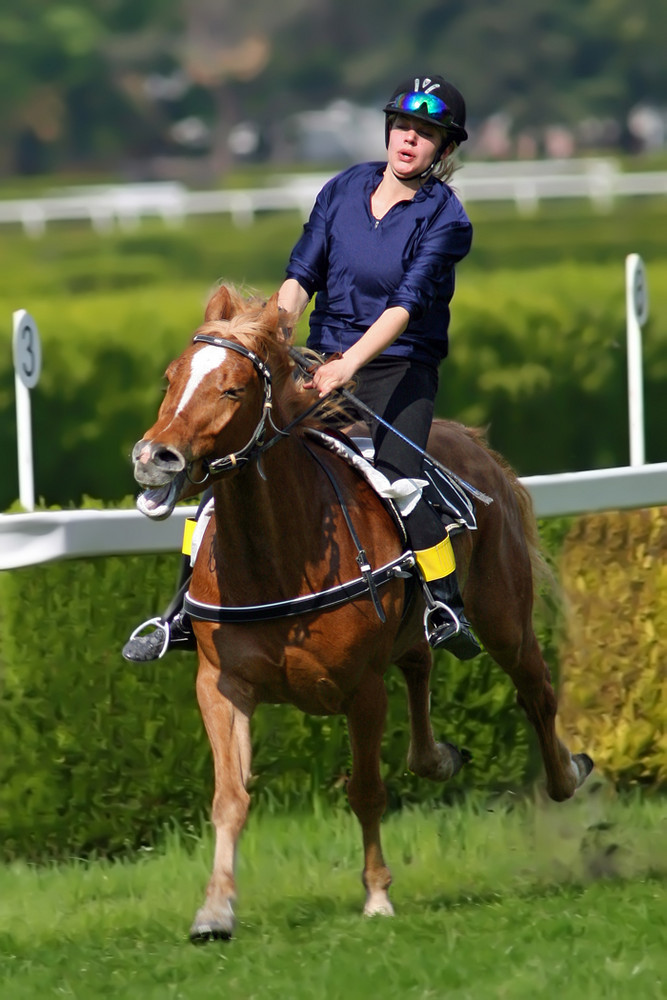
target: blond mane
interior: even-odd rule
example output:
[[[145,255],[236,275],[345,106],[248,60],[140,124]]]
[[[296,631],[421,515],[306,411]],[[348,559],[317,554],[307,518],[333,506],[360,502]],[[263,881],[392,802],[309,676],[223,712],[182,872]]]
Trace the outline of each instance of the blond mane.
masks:
[[[220,286],[212,295],[206,308],[204,323],[196,330],[194,336],[201,334],[235,340],[262,359],[271,371],[275,399],[287,421],[293,420],[314,404],[318,398],[316,390],[303,388],[307,380],[288,352],[294,343],[291,327],[291,316],[278,309],[276,293],[268,301],[254,295],[247,296],[232,286]],[[303,426],[320,426],[335,413],[350,417],[342,401],[326,400],[318,410],[303,421]],[[323,361],[314,351],[299,350],[315,364]]]

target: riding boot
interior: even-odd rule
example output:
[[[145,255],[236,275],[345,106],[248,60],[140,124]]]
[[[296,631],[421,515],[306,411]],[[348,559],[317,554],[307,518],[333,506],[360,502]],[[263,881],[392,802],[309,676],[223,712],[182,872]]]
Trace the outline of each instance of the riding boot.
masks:
[[[171,649],[195,650],[197,646],[190,617],[183,610],[183,599],[191,581],[192,573],[189,548],[192,531],[190,519],[187,520],[184,535],[183,553],[181,561],[175,594],[162,616],[146,620],[134,630],[122,650],[122,657],[131,662],[146,662],[161,658]],[[153,630],[142,635],[149,627]]]
[[[442,541],[428,549],[416,551],[415,555],[422,578],[422,585],[426,602],[424,625],[427,639],[431,647],[446,650],[462,660],[473,658],[481,652],[481,647],[471,630],[471,626],[464,614],[463,602],[455,573],[455,560],[450,538],[447,534]]]

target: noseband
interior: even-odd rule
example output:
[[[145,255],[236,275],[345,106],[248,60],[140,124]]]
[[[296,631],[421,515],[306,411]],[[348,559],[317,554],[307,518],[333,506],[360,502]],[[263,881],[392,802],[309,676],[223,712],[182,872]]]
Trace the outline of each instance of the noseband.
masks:
[[[201,460],[204,470],[204,479],[193,480],[188,469],[188,478],[194,485],[200,485],[206,482],[212,475],[241,467],[250,460],[254,451],[262,447],[267,420],[278,434],[282,433],[274,425],[271,417],[272,401],[272,382],[270,370],[260,357],[239,343],[225,339],[199,333],[193,339],[193,343],[202,343],[234,351],[252,362],[261,380],[263,389],[263,402],[261,415],[253,433],[245,446],[239,450],[226,456],[209,461],[205,459]]]

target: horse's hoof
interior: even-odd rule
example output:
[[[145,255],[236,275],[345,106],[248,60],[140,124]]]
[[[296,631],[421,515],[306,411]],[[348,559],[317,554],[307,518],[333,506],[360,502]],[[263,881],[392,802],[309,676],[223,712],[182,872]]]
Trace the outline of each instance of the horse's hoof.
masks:
[[[472,754],[467,748],[463,747],[460,748],[454,744],[447,742],[445,745],[450,752],[453,768],[451,777],[457,774],[465,764],[469,763],[472,759]]]
[[[363,916],[367,918],[376,917],[394,917],[394,909],[388,897],[385,892],[381,892],[368,897],[363,912]]]
[[[436,782],[444,782],[456,775],[461,768],[472,759],[471,753],[465,748],[460,748],[449,742],[435,743],[435,752],[428,754],[422,759],[416,758],[410,749],[408,756],[408,767],[416,776]]]
[[[232,936],[234,925],[234,917],[233,910],[228,900],[214,906],[209,904],[204,906],[196,914],[189,933],[190,939],[193,943],[199,944],[219,940],[229,940]]]
[[[572,760],[575,765],[578,772],[578,776],[577,787],[580,787],[592,771],[594,767],[594,763],[591,757],[587,753],[572,754]]]
[[[189,935],[191,943],[196,944],[204,944],[212,941],[221,940],[230,940],[232,936],[232,931],[221,926],[203,924],[201,925],[193,926],[190,931]]]

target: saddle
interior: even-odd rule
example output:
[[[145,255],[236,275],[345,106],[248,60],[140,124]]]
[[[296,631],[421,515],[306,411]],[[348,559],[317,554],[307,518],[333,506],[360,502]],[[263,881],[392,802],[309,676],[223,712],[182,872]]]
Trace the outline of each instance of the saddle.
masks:
[[[467,484],[457,479],[441,466],[427,456],[423,461],[425,479],[404,478],[390,482],[387,477],[372,464],[374,449],[372,440],[367,437],[349,437],[342,432],[325,432],[309,427],[308,435],[339,456],[355,469],[369,484],[383,501],[399,524],[403,538],[405,534],[402,519],[412,511],[421,497],[424,489],[431,486],[438,499],[429,501],[436,510],[449,534],[455,534],[464,530],[476,530],[477,526],[473,494],[466,491]]]

